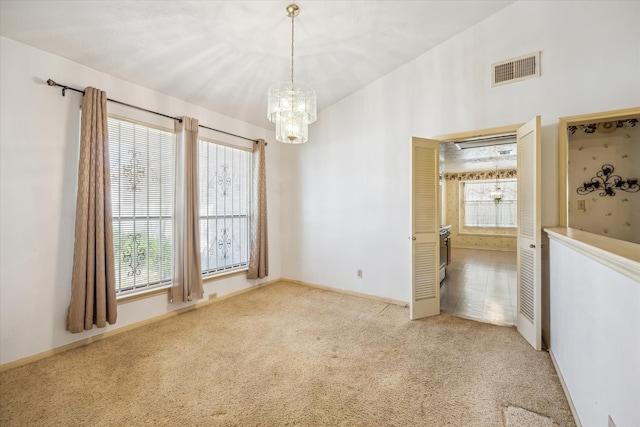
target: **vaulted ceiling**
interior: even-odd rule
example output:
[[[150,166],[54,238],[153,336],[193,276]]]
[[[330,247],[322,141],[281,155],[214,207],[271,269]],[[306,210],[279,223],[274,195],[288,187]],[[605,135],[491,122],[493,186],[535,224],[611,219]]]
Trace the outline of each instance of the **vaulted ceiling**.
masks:
[[[130,0],[76,1],[59,0],[51,1],[1,0],[0,5],[0,35],[69,59],[105,73],[268,129],[273,126],[266,120],[266,93],[270,84],[290,79],[291,20],[284,13],[289,1],[134,1]],[[306,1],[297,2],[302,11],[295,21],[295,81],[309,85],[316,90],[320,111],[509,5],[514,1],[491,0],[475,1]],[[65,80],[58,83],[74,86],[74,81]],[[42,79],[58,79],[53,75],[41,75]]]

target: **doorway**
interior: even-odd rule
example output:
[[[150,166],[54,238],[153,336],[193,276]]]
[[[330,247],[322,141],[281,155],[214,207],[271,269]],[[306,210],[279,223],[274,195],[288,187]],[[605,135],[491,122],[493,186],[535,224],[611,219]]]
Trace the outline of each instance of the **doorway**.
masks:
[[[537,350],[541,349],[542,342],[541,329],[541,275],[542,233],[540,221],[541,217],[540,154],[541,140],[540,136],[541,116],[537,116],[515,129],[517,149],[520,154],[517,158],[517,231],[516,235],[517,257],[517,304],[516,324],[518,332]],[[410,319],[414,319],[440,314],[440,287],[437,279],[439,250],[436,237],[441,219],[438,181],[439,173],[438,159],[440,142],[451,142],[454,138],[447,136],[437,140],[412,137],[412,237],[412,273]],[[476,136],[496,135],[514,131],[513,127],[504,127],[500,133],[493,129],[465,135]]]
[[[515,125],[509,129],[501,128],[497,134],[495,130],[473,132],[471,136],[467,134],[458,134],[441,137],[440,152],[442,225],[452,226],[452,254],[445,278],[441,283],[441,312],[482,322],[508,326],[516,325],[517,301],[516,217],[517,199],[516,183],[517,177],[517,148],[515,131],[519,126]]]

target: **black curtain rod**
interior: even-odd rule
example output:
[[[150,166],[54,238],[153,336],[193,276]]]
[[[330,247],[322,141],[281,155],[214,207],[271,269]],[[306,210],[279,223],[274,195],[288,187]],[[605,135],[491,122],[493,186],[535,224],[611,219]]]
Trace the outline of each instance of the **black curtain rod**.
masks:
[[[140,107],[119,101],[107,97],[107,101],[122,105],[157,115],[175,120],[181,123],[183,119],[167,115]],[[71,90],[82,94],[86,93],[82,90],[59,84],[51,79],[47,79],[47,85],[54,87],[60,87],[62,90],[62,96],[66,96],[66,90]],[[202,125],[199,125],[199,127],[221,133],[257,143],[257,140],[238,135],[217,129]]]

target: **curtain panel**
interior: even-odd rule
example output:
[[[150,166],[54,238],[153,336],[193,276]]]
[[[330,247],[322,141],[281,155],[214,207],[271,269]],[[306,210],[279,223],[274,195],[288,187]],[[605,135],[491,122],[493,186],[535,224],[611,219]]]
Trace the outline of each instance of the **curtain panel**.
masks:
[[[111,192],[109,162],[109,148],[107,114],[107,93],[91,87],[86,87],[82,102],[81,130],[75,229],[73,266],[71,286],[71,298],[67,315],[67,330],[76,333],[92,329],[94,324],[98,327],[105,327],[106,323],[115,324],[117,317],[117,305],[115,287],[115,271],[111,203]]]
[[[265,150],[266,144],[264,140],[260,139],[254,144],[253,153],[253,175],[252,192],[253,196],[250,229],[250,251],[247,278],[251,279],[264,278],[269,274],[268,254],[267,209],[266,170]]]
[[[198,120],[184,116],[181,122],[176,121],[176,132],[177,136],[175,162],[174,221],[174,227],[173,280],[170,292],[170,301],[175,303],[195,300],[203,298],[203,285],[200,252],[198,169]]]

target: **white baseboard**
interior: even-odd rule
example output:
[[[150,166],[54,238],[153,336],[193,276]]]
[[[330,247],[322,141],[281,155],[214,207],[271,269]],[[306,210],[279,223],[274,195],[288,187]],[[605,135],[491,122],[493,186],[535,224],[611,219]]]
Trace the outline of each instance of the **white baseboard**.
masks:
[[[107,331],[103,333],[78,340],[71,343],[0,365],[0,373],[9,370],[76,348],[80,347],[153,323],[187,312],[211,305],[223,300],[279,282],[286,282],[345,294],[367,298],[402,306],[407,306],[408,303],[387,298],[339,289],[321,285],[313,284],[291,279],[279,278],[224,295],[212,300],[205,300],[192,305],[175,310],[115,329]],[[165,288],[159,292],[168,292]],[[131,298],[128,302],[135,300],[135,298]]]
[[[461,245],[462,246],[457,245],[452,245],[451,248],[454,249],[465,249],[478,250],[489,251],[510,252],[517,252],[517,249],[494,248],[486,247],[469,246]]]
[[[85,338],[71,343],[0,365],[0,372],[2,372],[22,366],[72,349],[84,346],[97,341],[135,329],[153,323],[184,313],[210,305],[218,302],[277,282],[282,281],[282,279],[275,279],[256,285],[245,288],[222,296],[215,299],[202,301],[192,305],[175,310],[115,329],[96,335]]]
[[[285,282],[306,286],[329,291],[375,300],[387,303],[401,306],[408,307],[409,303],[407,302],[363,293],[322,285],[304,282],[303,281],[285,278],[281,278],[280,281]]]
[[[558,365],[551,349],[549,349],[549,354],[562,387],[565,395],[567,399],[571,412],[577,427],[582,427],[576,410],[571,398],[571,396]]]

